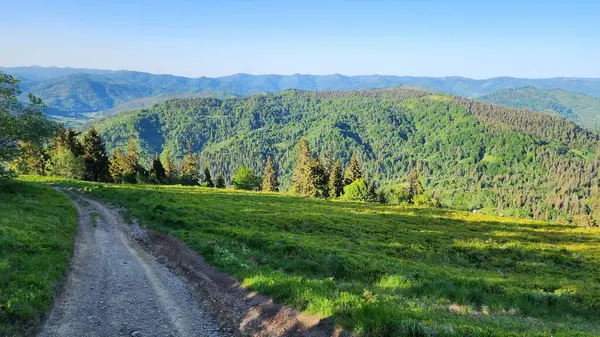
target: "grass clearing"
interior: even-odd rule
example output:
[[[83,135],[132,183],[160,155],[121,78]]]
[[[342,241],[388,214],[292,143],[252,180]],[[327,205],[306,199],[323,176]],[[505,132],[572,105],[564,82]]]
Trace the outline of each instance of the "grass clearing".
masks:
[[[21,336],[36,323],[42,315],[50,309],[57,283],[65,274],[72,251],[77,222],[77,214],[75,209],[65,197],[50,187],[42,184],[24,181],[10,181],[0,185],[0,336]]]
[[[275,194],[176,186],[88,185],[86,189],[95,197],[126,207],[132,215],[151,228],[171,233],[205,256],[209,262],[240,279],[250,289],[273,296],[276,300],[313,314],[334,318],[338,325],[367,336],[590,336],[600,333],[600,231],[567,225],[496,217],[449,210],[325,201]]]

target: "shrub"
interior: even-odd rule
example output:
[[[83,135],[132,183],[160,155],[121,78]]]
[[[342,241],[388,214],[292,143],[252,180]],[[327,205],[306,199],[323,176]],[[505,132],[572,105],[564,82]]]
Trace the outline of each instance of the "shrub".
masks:
[[[356,180],[350,184],[344,187],[344,194],[342,197],[343,200],[356,201],[374,202],[378,199],[376,194],[373,188],[365,179],[361,178]]]
[[[436,200],[432,199],[427,196],[423,194],[418,194],[420,195],[415,196],[413,200],[414,206],[431,207],[439,207],[439,202]]]
[[[239,167],[239,168],[235,175],[232,178],[232,183],[236,189],[245,190],[254,190],[259,187],[260,181],[258,177],[254,173],[251,169],[243,165]]]

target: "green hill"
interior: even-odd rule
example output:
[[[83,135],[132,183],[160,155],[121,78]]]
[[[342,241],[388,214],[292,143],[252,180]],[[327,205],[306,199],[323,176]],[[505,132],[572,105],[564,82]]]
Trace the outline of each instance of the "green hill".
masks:
[[[537,111],[546,111],[558,114],[568,119],[575,121],[583,126],[596,129],[600,128],[600,99],[580,93],[556,89],[544,90],[529,86],[529,87],[514,89],[504,89],[482,97],[481,100],[500,105],[517,108],[525,108]]]
[[[593,211],[598,198],[597,135],[581,128],[574,123],[550,114],[507,108],[448,95],[438,94],[408,88],[361,91],[310,92],[291,90],[280,93],[222,100],[210,98],[172,100],[149,108],[122,114],[98,122],[96,126],[106,139],[109,150],[124,146],[131,135],[139,137],[145,161],[158,152],[182,159],[188,140],[199,155],[200,167],[209,167],[214,176],[220,172],[228,176],[242,163],[261,173],[268,155],[274,155],[284,190],[289,186],[296,144],[301,137],[307,137],[314,151],[326,161],[339,157],[347,164],[352,151],[359,151],[368,177],[385,185],[402,182],[412,167],[418,167],[428,192],[438,194],[443,205],[465,209],[482,209],[486,211],[547,219],[564,218],[585,221],[597,217]]]

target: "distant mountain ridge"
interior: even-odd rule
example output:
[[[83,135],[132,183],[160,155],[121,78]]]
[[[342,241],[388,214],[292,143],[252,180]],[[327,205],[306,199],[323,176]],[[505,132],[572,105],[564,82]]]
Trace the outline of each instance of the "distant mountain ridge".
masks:
[[[45,67],[22,67],[6,68],[0,67],[0,71],[16,76],[22,80],[21,87],[24,92],[31,92],[41,97],[50,108],[49,113],[57,117],[81,118],[88,119],[97,116],[112,114],[131,109],[127,102],[135,101],[139,103],[134,107],[143,107],[174,97],[216,96],[221,97],[246,96],[258,93],[274,93],[292,89],[319,91],[332,90],[357,90],[386,88],[407,85],[428,88],[469,98],[484,96],[503,89],[531,86],[541,89],[561,89],[600,97],[600,79],[586,78],[564,78],[530,79],[502,77],[480,80],[458,77],[443,77],[439,78],[381,75],[366,75],[348,76],[339,74],[325,75],[308,75],[304,74],[284,75],[261,75],[239,74],[214,78],[205,77],[193,78],[170,75],[160,75],[134,71]]]

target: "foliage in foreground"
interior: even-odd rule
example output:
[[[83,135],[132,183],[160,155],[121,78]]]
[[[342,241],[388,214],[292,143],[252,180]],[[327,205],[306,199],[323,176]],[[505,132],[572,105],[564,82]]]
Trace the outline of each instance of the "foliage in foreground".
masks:
[[[19,336],[32,326],[32,322],[40,318],[51,306],[56,284],[65,274],[72,251],[73,238],[76,230],[77,216],[75,209],[65,197],[47,186],[23,181],[10,181],[0,185],[0,336]]]
[[[17,98],[21,93],[18,86],[18,80],[10,75],[6,75],[0,72],[0,181],[12,175],[6,168],[10,162],[17,158],[24,150],[28,145],[39,146],[53,133],[54,127],[54,123],[46,119],[42,112],[46,108],[41,100],[30,94],[28,103],[19,102]]]
[[[249,288],[310,313],[333,317],[337,324],[367,336],[592,336],[600,333],[600,324],[597,319],[600,312],[600,231],[567,225],[509,219],[440,209],[404,207],[329,201],[280,195],[193,187],[104,185],[90,190],[94,196],[127,207],[130,212],[152,228],[170,233],[200,252],[213,264],[239,278]]]

